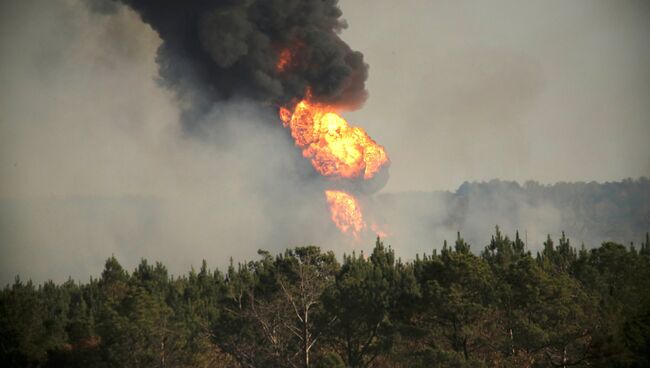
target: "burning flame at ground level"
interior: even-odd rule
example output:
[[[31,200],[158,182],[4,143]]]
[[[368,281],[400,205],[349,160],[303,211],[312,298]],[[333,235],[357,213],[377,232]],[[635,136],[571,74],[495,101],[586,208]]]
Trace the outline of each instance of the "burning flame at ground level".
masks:
[[[332,220],[340,231],[346,234],[351,234],[355,240],[359,240],[359,236],[367,227],[366,223],[364,220],[361,206],[358,200],[352,195],[344,191],[338,190],[326,190],[325,193],[327,201],[330,207],[331,217]],[[372,223],[369,228],[378,236],[382,238],[388,237],[390,234],[386,228],[377,224]]]
[[[298,103],[292,112],[286,108],[280,108],[280,116],[285,127],[289,127],[297,146],[302,149],[303,156],[310,159],[314,169],[322,175],[345,178],[355,178],[361,176],[365,179],[371,179],[389,160],[384,148],[369,137],[363,129],[349,126],[346,120],[339,116],[331,107],[311,102],[307,98]]]
[[[354,178],[361,177],[366,180],[371,179],[389,160],[384,148],[369,137],[363,129],[349,126],[346,120],[339,116],[332,107],[310,101],[310,93],[306,98],[299,102],[292,110],[282,107],[279,112],[283,125],[289,128],[297,146],[301,148],[303,156],[310,159],[315,170],[324,176],[343,178]],[[360,206],[356,198],[350,194],[339,190],[326,190],[325,195],[331,211],[331,218],[337,227],[344,233],[350,233],[356,241],[366,226]],[[290,61],[290,53],[283,52],[278,63],[278,69],[282,70]],[[373,225],[373,231],[382,236],[387,234]]]
[[[330,206],[331,218],[338,228],[344,233],[351,233],[355,239],[358,239],[360,233],[365,226],[361,209],[355,197],[343,191],[335,190],[326,190],[325,193],[327,201]]]

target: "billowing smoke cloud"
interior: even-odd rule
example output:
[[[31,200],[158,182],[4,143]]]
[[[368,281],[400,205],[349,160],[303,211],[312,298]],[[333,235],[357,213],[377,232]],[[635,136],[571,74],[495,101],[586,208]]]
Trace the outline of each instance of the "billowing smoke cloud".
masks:
[[[158,52],[164,41],[132,9],[117,2],[79,0],[32,0],[0,3],[0,54],[3,60],[0,70],[0,197],[0,284],[10,282],[16,274],[39,281],[51,278],[62,282],[69,275],[79,281],[99,272],[105,259],[113,254],[129,269],[143,257],[164,262],[175,275],[206,259],[213,266],[226,267],[230,256],[236,261],[252,259],[260,248],[278,252],[288,247],[315,243],[342,252],[352,249],[329,219],[321,181],[294,145],[271,106],[265,106],[245,95],[213,102],[195,122],[203,127],[200,137],[186,132],[178,121],[189,96],[178,99],[177,89],[162,88],[157,81],[163,63]]]
[[[367,67],[360,52],[353,51],[336,34],[347,26],[340,18],[342,14],[335,0],[221,1],[204,1],[200,0],[176,1],[119,0],[136,10],[143,20],[155,30],[162,40],[157,57],[160,77],[169,86],[176,90],[186,104],[184,123],[192,124],[210,109],[215,101],[221,101],[243,96],[268,105],[281,105],[303,98],[309,89],[314,99],[333,104],[358,106],[366,100],[365,81],[367,77]],[[282,68],[277,68],[282,54],[286,59]]]
[[[336,40],[340,22],[333,2],[313,3],[315,14],[326,14],[332,27],[290,23],[287,11],[270,12],[292,2],[263,1],[226,4],[193,10],[194,16],[170,11],[172,1],[156,1],[156,12],[144,8],[144,2],[131,2],[141,13],[113,0],[29,0],[0,2],[0,265],[0,283],[10,282],[16,274],[39,281],[51,278],[62,282],[69,274],[78,281],[99,273],[104,260],[113,253],[129,270],[143,257],[164,262],[175,275],[206,259],[211,266],[226,266],[230,256],[236,261],[255,258],[258,247],[276,252],[292,246],[314,244],[341,253],[372,246],[372,238],[351,245],[329,220],[323,191],[325,183],[300,154],[275,114],[276,104],[305,92],[299,86],[314,83],[321,99],[363,101],[366,69],[360,56]],[[534,165],[522,172],[505,159],[522,156],[516,128],[497,130],[506,137],[495,145],[493,121],[511,122],[524,115],[549,78],[535,77],[543,69],[527,56],[486,58],[480,51],[459,55],[448,43],[431,41],[433,49],[397,32],[419,30],[421,37],[447,40],[472,34],[454,27],[465,24],[454,17],[448,24],[451,34],[420,28],[419,24],[443,25],[448,13],[423,2],[419,20],[387,12],[372,14],[372,5],[355,0],[344,4],[358,35],[375,40],[349,38],[353,45],[362,45],[368,57],[379,51],[371,64],[383,67],[382,78],[373,79],[374,105],[350,121],[363,121],[378,141],[385,144],[401,174],[393,191],[445,187],[456,189],[461,182],[483,177],[467,168],[482,167],[493,176],[504,177],[513,171],[528,179],[548,174],[547,180],[557,181],[565,172]],[[532,202],[509,187],[489,197],[429,193],[401,195],[386,193],[359,200],[392,235],[387,239],[405,258],[440,247],[443,239],[452,241],[458,229],[476,251],[483,248],[497,223],[510,236],[518,229],[535,250],[549,231],[556,238],[563,229],[577,246],[582,240],[565,226],[564,209],[553,202]],[[232,65],[223,68],[204,48],[199,26],[216,11],[245,11],[253,31],[270,39],[266,74],[281,90],[259,88],[253,67],[253,54],[240,55]],[[615,161],[605,161],[585,144],[558,144],[557,136],[541,135],[531,133],[544,156],[556,155],[580,170],[567,152],[589,152],[578,162],[617,176],[627,156],[607,155]],[[302,48],[311,46],[312,53],[327,60],[326,46],[287,36],[319,33],[333,45],[332,62],[317,62],[312,70],[305,69],[307,54]],[[287,44],[299,52],[282,74],[272,69]],[[469,64],[490,59],[486,73],[499,78],[479,78],[487,69],[468,74]],[[644,86],[626,90],[618,105],[647,94]],[[176,31],[153,23],[154,14],[165,11]],[[183,130],[178,117],[201,127],[200,136]],[[565,94],[552,94],[546,112],[574,104],[556,104]],[[602,130],[602,136],[631,148],[645,146],[612,137],[611,130]],[[561,133],[563,129],[546,129],[556,116],[547,115],[535,129]],[[275,35],[262,20],[296,31]],[[648,125],[643,121],[642,129],[618,129],[643,138]],[[587,247],[605,239],[638,240],[597,234]],[[437,73],[415,73],[408,60]],[[530,14],[546,31],[548,22],[535,11]],[[581,73],[549,73],[565,81]],[[431,64],[422,51],[445,57]],[[313,2],[296,1],[292,15]],[[392,27],[378,33],[366,31],[380,24]],[[590,22],[600,27],[604,18],[590,16]],[[415,88],[414,79],[435,91]],[[629,108],[641,123],[642,110]],[[626,121],[615,114],[613,127]],[[479,126],[491,135],[475,135]],[[386,48],[388,40],[403,48]],[[512,32],[528,43],[527,34]],[[582,179],[591,179],[589,172],[580,171]],[[199,1],[177,1],[198,7]],[[610,112],[619,106],[602,103]],[[180,42],[194,33],[189,45]],[[611,206],[604,203],[601,210],[608,213]],[[348,77],[329,80],[328,76],[344,75]],[[442,22],[430,21],[434,13]],[[466,16],[454,8],[451,14]],[[519,30],[519,23],[507,26]]]

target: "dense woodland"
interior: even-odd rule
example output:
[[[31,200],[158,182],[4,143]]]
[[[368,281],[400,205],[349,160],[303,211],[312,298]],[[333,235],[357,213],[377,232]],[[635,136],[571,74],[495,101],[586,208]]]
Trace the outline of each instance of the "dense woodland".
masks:
[[[518,234],[512,239],[498,230],[484,249],[474,249],[459,236],[453,244],[406,262],[396,258],[395,252],[378,238],[372,254],[348,254],[341,260],[315,246],[299,247],[275,256],[261,250],[259,260],[229,266],[226,271],[210,270],[204,262],[199,270],[177,278],[169,275],[164,265],[143,260],[133,272],[125,271],[115,258],[108,258],[101,276],[80,284],[71,280],[59,285],[49,281],[40,286],[18,278],[0,292],[0,359],[5,367],[495,367],[650,367],[650,246],[648,237],[637,247],[607,242],[592,250],[573,246],[564,235],[556,243],[549,237],[540,253],[531,254]]]
[[[597,246],[601,241],[614,241],[626,244],[637,239],[650,228],[650,180],[644,177],[626,180],[601,183],[595,182],[562,182],[545,185],[531,180],[522,184],[510,181],[494,180],[487,182],[465,182],[455,191],[384,193],[378,194],[376,212],[386,214],[386,224],[399,224],[410,232],[418,234],[417,239],[429,239],[446,229],[463,229],[467,238],[476,238],[475,242],[482,242],[486,230],[473,229],[476,225],[475,219],[492,219],[492,224],[498,223],[513,231],[518,228],[524,236],[526,221],[533,222],[541,232],[540,238],[545,234],[563,231],[579,245],[583,242],[589,247]],[[548,217],[558,220],[548,224]],[[550,213],[545,218],[544,213],[550,209]],[[441,214],[440,208],[446,209]]]

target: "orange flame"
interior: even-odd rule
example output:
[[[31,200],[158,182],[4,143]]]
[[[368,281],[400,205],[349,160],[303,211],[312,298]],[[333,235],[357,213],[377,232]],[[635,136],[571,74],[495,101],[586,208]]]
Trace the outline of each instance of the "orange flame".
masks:
[[[307,97],[295,105],[292,110],[285,107],[280,108],[279,114],[284,126],[289,128],[297,146],[301,148],[304,157],[309,158],[315,170],[322,175],[337,178],[357,178],[370,179],[386,165],[390,162],[383,146],[376,143],[362,128],[350,126],[347,121],[336,113],[336,109],[328,105],[312,101],[309,91]],[[359,235],[366,227],[360,206],[356,198],[350,194],[339,190],[325,190],[325,196],[330,207],[331,219],[341,232],[350,234],[359,241]],[[279,71],[285,70],[291,64],[292,52],[283,50],[277,65]],[[378,229],[372,229],[380,236],[387,236],[387,232]]]
[[[278,62],[276,64],[276,70],[279,72],[283,72],[287,70],[291,63],[292,59],[292,53],[290,49],[286,48],[281,50],[279,54]]]
[[[360,207],[356,199],[351,195],[343,191],[333,190],[326,190],[325,193],[327,201],[330,206],[331,218],[338,228],[344,233],[350,232],[354,238],[358,240],[359,234],[365,225]]]
[[[346,120],[337,114],[332,107],[312,102],[308,98],[299,102],[292,111],[284,107],[280,109],[280,117],[285,127],[289,127],[297,146],[302,149],[303,156],[310,159],[313,167],[322,175],[327,176],[346,178],[355,178],[361,176],[365,179],[371,179],[389,160],[383,147],[370,138],[362,128],[349,126]]]
[[[388,226],[386,225],[379,225],[375,223],[371,224],[371,229],[378,237],[383,238],[389,237],[391,234],[386,227]]]

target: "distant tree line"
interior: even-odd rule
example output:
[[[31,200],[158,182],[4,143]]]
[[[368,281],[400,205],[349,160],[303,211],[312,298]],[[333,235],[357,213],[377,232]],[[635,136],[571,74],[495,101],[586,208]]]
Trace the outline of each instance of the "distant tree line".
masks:
[[[100,278],[81,284],[71,280],[59,285],[49,281],[39,286],[17,279],[0,292],[0,361],[3,367],[440,367],[650,367],[650,242],[648,238],[637,248],[608,242],[595,249],[576,249],[564,235],[556,243],[548,237],[541,252],[532,255],[517,233],[513,240],[498,230],[482,251],[474,253],[459,234],[453,245],[444,244],[441,251],[406,262],[396,258],[394,251],[378,238],[372,254],[348,254],[339,262],[332,252],[323,252],[316,246],[299,247],[275,256],[260,250],[260,259],[243,264],[231,264],[225,272],[209,269],[204,261],[200,269],[180,277],[171,277],[163,264],[143,261],[130,274],[112,257],[107,260]]]
[[[588,242],[606,239],[622,241],[630,241],[646,231],[650,225],[650,180],[642,177],[637,179],[625,179],[621,181],[600,183],[596,182],[560,182],[550,185],[543,185],[533,181],[527,181],[521,186],[515,182],[494,180],[486,183],[465,183],[459,187],[454,196],[458,205],[453,208],[460,210],[466,207],[468,201],[482,201],[491,207],[495,207],[495,200],[505,201],[509,198],[510,206],[517,203],[524,203],[530,206],[551,205],[558,210],[561,223],[567,233]]]
[[[590,248],[605,240],[621,242],[625,244],[646,232],[650,226],[650,180],[644,177],[613,182],[562,182],[546,185],[531,180],[521,184],[512,181],[494,180],[486,182],[465,182],[454,192],[443,191],[425,192],[381,193],[376,196],[376,212],[387,216],[386,223],[396,224],[405,219],[410,231],[420,233],[419,238],[426,239],[442,229],[464,229],[473,236],[481,236],[482,231],[473,230],[475,218],[492,218],[494,223],[499,223],[511,229],[524,229],[526,224],[523,220],[537,221],[542,234],[564,230],[567,235]],[[530,209],[552,209],[551,224],[546,224],[547,218],[530,218]],[[445,208],[445,215],[439,214],[438,208]],[[420,226],[416,219],[426,223],[428,227]],[[549,226],[562,226],[557,229]]]

